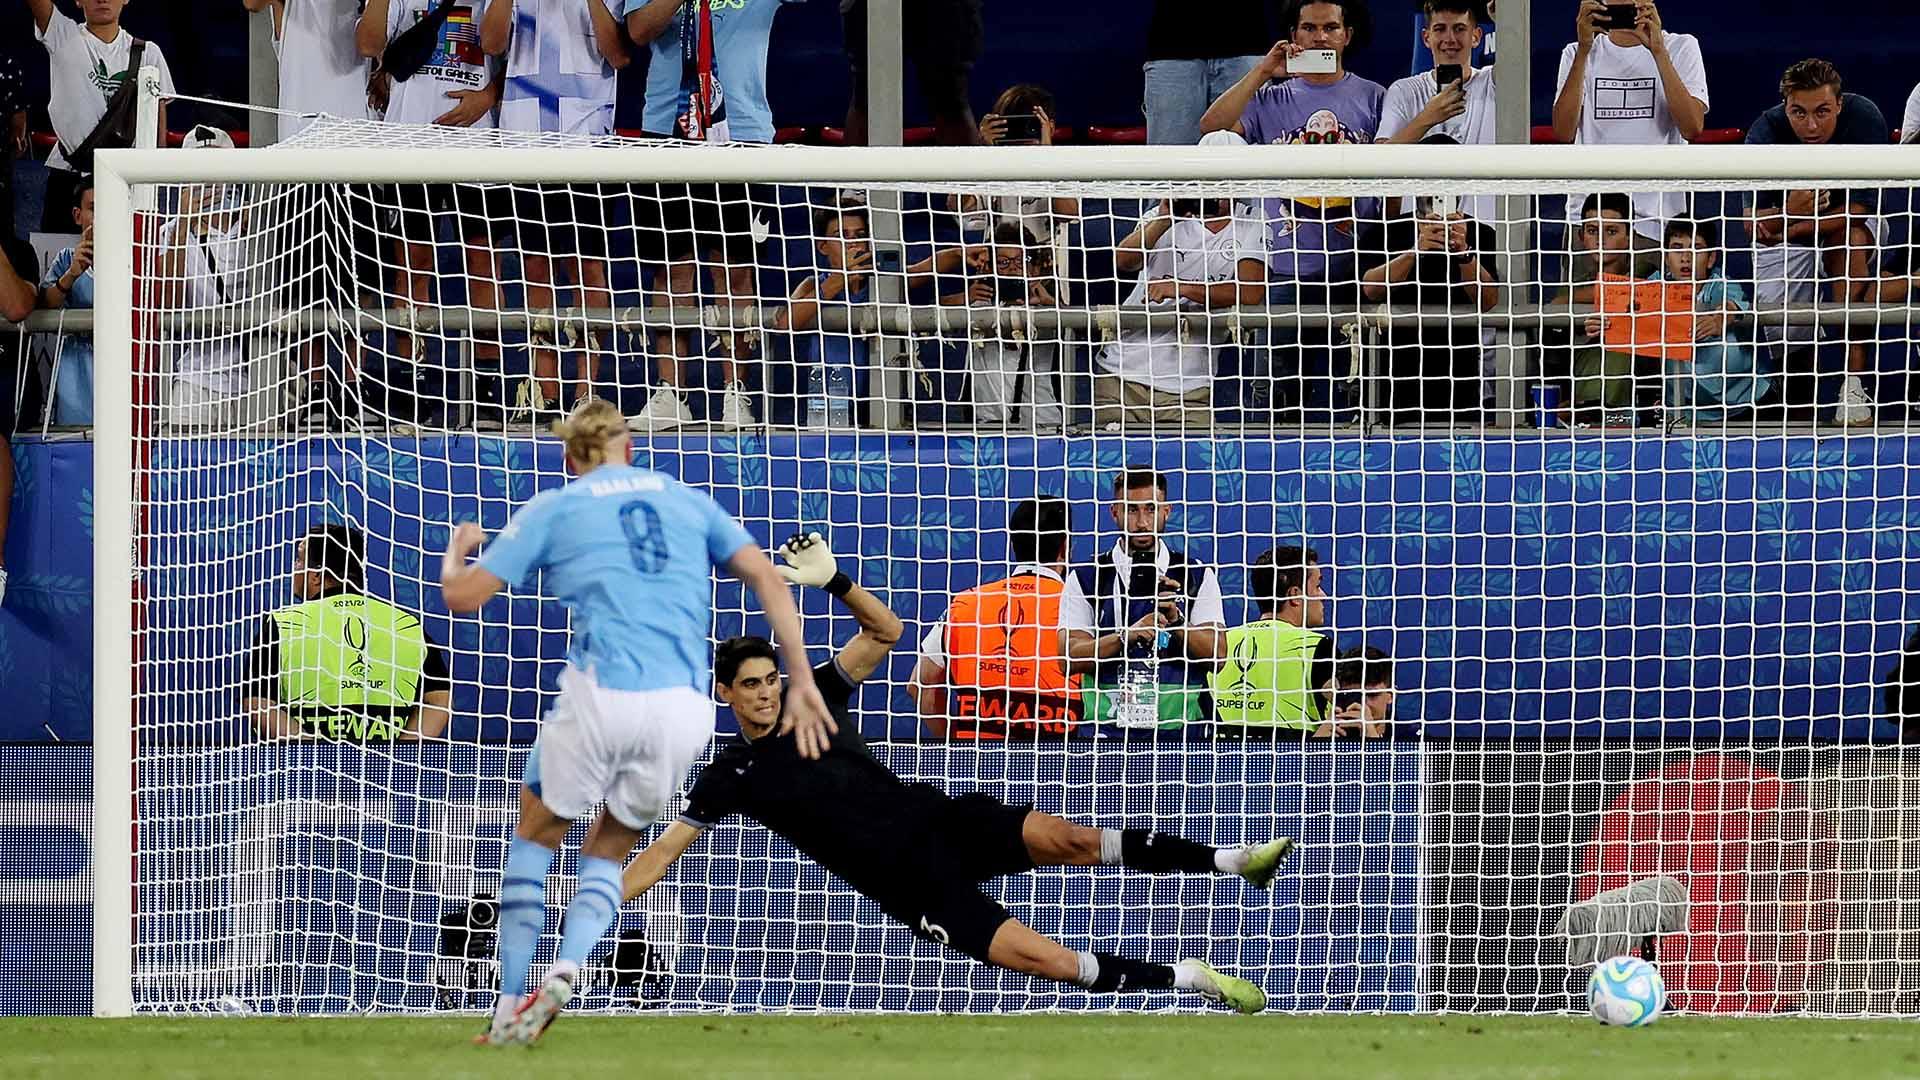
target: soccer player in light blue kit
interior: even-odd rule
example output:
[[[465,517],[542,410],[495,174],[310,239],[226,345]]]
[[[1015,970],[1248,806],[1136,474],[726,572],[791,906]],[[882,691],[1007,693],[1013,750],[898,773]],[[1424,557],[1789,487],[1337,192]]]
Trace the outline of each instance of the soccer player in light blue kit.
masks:
[[[707,495],[660,473],[632,467],[628,422],[611,404],[590,400],[554,429],[566,442],[567,467],[578,479],[536,497],[513,517],[476,563],[467,559],[487,538],[478,524],[464,522],[455,530],[443,559],[441,582],[448,609],[473,612],[508,584],[545,570],[546,588],[570,610],[575,628],[559,692],[528,759],[500,897],[500,997],[488,1031],[476,1041],[494,1044],[528,1043],[537,1038],[569,1000],[582,963],[610,926],[621,903],[621,865],[645,829],[661,817],[714,732],[714,708],[709,693],[710,567],[725,567],[755,591],[789,666],[789,697],[801,691],[803,706],[787,715],[803,755],[817,759],[836,730],[807,665],[798,615],[784,579],[743,528]],[[546,876],[569,825],[602,799],[606,804],[581,845],[578,891],[567,909],[558,957],[536,994],[527,996],[529,964],[545,919]]]

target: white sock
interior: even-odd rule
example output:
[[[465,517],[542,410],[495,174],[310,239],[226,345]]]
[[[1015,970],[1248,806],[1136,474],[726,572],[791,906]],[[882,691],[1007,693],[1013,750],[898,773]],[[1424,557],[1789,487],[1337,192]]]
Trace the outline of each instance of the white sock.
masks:
[[[1236,846],[1215,849],[1214,856],[1216,869],[1223,873],[1237,874],[1245,867],[1249,849],[1245,846]]]
[[[1098,977],[1099,973],[1099,962],[1093,954],[1083,951],[1076,954],[1078,962],[1078,973],[1074,981],[1078,985],[1082,987],[1091,987]]]
[[[1199,980],[1203,977],[1198,964],[1188,960],[1183,960],[1173,965],[1175,989],[1192,990],[1196,988]]]
[[[575,981],[579,973],[579,964],[563,959],[555,962],[548,972],[548,979],[559,977],[564,977],[569,981]]]
[[[1122,861],[1123,844],[1121,830],[1107,828],[1101,830],[1100,847],[1100,862],[1104,865],[1119,865]]]

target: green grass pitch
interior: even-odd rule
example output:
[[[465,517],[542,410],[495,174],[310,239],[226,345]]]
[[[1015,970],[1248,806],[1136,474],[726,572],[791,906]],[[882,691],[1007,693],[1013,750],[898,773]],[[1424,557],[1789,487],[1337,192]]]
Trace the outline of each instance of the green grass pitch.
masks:
[[[454,1080],[465,1078],[655,1080],[783,1077],[860,1078],[1128,1078],[1310,1077],[1319,1080],[1383,1077],[1514,1078],[1600,1077],[1633,1080],[1807,1076],[1830,1080],[1920,1076],[1920,1024],[1900,1021],[1741,1020],[1671,1017],[1643,1030],[1609,1029],[1577,1017],[1265,1016],[903,1016],[598,1018],[565,1017],[534,1047],[501,1050],[468,1045],[480,1019],[0,1019],[0,1077],[88,1080],[176,1077]]]

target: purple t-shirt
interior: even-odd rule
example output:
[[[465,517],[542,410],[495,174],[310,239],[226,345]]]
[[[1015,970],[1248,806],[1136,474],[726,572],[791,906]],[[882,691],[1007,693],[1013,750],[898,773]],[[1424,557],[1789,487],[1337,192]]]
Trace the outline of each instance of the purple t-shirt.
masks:
[[[1321,85],[1297,77],[1270,84],[1257,91],[1240,118],[1243,134],[1250,144],[1293,145],[1325,145],[1373,142],[1380,120],[1385,89],[1376,83],[1348,72],[1338,82]],[[1329,262],[1351,261],[1353,248],[1352,201],[1344,198],[1320,199],[1269,199],[1266,204],[1270,233],[1270,270],[1280,280],[1324,280],[1328,275]]]

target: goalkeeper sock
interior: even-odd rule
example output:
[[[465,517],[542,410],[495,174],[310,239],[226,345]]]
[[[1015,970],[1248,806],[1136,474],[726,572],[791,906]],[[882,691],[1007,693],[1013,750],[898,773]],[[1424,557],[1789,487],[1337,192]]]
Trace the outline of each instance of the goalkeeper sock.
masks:
[[[621,903],[621,866],[616,862],[582,854],[579,863],[580,882],[578,891],[566,911],[556,971],[576,970],[585,963],[588,955],[604,936],[612,923]]]
[[[1219,869],[1214,848],[1173,835],[1141,829],[1116,830],[1106,829],[1102,831],[1101,861],[1110,865],[1117,862],[1131,869],[1149,873],[1175,872],[1210,873]]]
[[[503,1006],[509,999],[516,1004],[526,993],[532,955],[545,921],[546,878],[556,854],[554,850],[516,835],[511,842],[501,891],[499,921],[500,990]]]
[[[1109,954],[1079,952],[1077,956],[1079,969],[1075,982],[1092,992],[1105,993],[1170,989],[1175,987],[1176,972],[1173,966],[1132,959]]]

